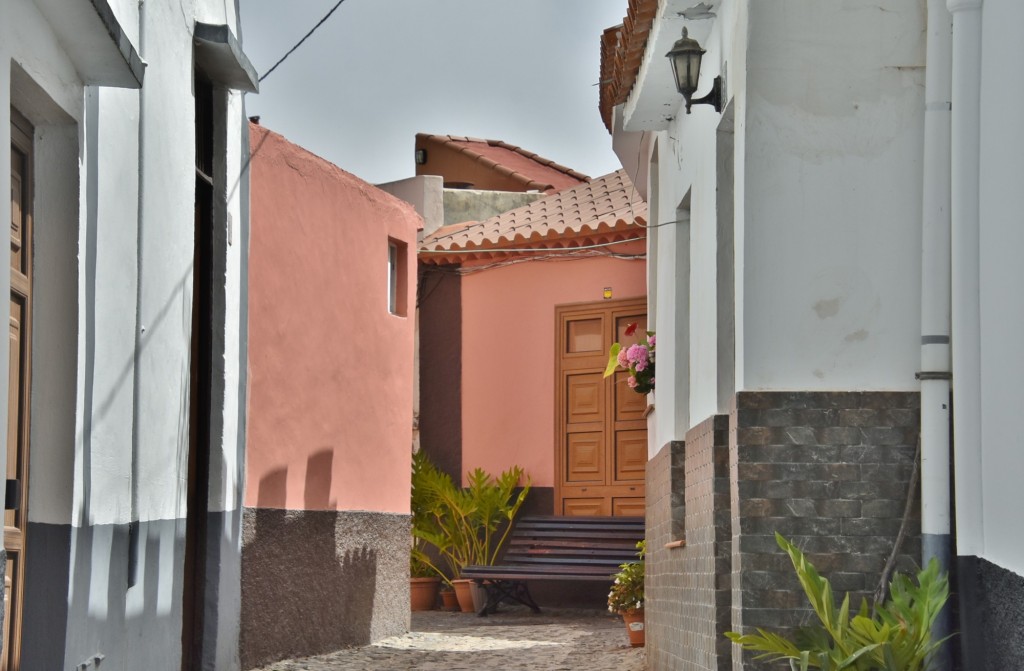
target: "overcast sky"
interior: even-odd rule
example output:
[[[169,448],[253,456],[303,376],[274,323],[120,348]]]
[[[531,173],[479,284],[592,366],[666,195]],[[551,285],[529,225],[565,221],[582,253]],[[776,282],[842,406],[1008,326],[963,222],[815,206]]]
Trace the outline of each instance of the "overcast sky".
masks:
[[[346,0],[327,22],[261,84],[261,93],[246,95],[247,114],[260,115],[262,124],[368,181],[378,183],[413,176],[414,135],[418,132],[469,136],[507,141],[596,178],[619,168],[597,108],[601,32],[622,22],[628,0]],[[336,0],[240,0],[244,51],[262,75],[334,5]]]

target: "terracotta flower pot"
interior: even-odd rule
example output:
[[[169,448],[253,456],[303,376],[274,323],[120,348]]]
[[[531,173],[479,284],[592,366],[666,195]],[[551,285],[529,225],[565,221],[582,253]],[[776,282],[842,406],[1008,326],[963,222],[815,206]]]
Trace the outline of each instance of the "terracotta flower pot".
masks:
[[[467,579],[457,579],[452,581],[460,608],[461,612],[475,612],[474,609],[472,593],[472,581]]]
[[[645,645],[644,616],[644,610],[641,608],[620,613],[626,626],[627,631],[631,647],[640,647]]]
[[[471,596],[473,603],[473,611],[479,613],[487,604],[488,600],[487,591],[483,584],[472,581],[470,588]]]
[[[416,611],[422,611],[431,610],[435,607],[440,580],[440,578],[434,577],[422,577],[424,578],[410,577],[410,590],[411,610]]]
[[[442,590],[441,593],[442,601],[444,610],[449,611],[453,611],[459,609],[459,606],[456,593],[452,588],[447,590]]]

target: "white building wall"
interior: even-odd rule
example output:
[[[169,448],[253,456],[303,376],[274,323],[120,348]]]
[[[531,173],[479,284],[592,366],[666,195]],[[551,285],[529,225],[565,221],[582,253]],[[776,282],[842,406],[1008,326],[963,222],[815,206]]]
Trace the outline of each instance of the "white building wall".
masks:
[[[134,361],[138,179],[138,90],[87,88],[85,92],[81,195],[82,208],[78,228],[78,345],[78,394],[80,410],[76,430],[73,524],[84,525],[125,524],[132,520],[131,501]],[[30,494],[43,505],[47,488],[42,479],[39,487],[30,487]],[[43,521],[30,507],[31,520]],[[36,413],[37,425],[48,420]],[[39,398],[37,406],[46,407],[45,399]]]
[[[1024,284],[1024,265],[1020,261],[1020,252],[1024,247],[1024,130],[1019,111],[1024,108],[1024,86],[1011,75],[1016,64],[1024,63],[1024,42],[1020,38],[1019,26],[1024,25],[1024,4],[1013,0],[986,0],[983,11],[982,70],[980,208],[981,337],[982,395],[981,401],[982,443],[979,458],[982,464],[983,557],[1019,575],[1024,575],[1024,521],[1020,514],[1022,507],[1020,476],[1024,471],[1024,445],[1019,417],[1024,404],[1024,359],[1020,351],[1020,333],[1024,325],[1024,303],[1021,299],[1021,288]]]
[[[69,668],[100,652],[112,668],[180,668],[189,419],[195,173],[194,168],[193,21],[237,25],[236,3],[213,0],[173,3],[108,0],[127,38],[147,63],[143,90],[84,85],[81,63],[67,49],[82,47],[56,37],[52,5],[44,16],[33,0],[7,0],[0,4],[0,147],[9,148],[9,111],[13,105],[35,125],[36,192],[31,449],[29,583],[46,591],[29,594],[23,641],[25,663],[32,668]],[[207,596],[215,606],[205,628],[217,646],[202,653],[210,668],[237,668],[238,566],[244,406],[243,352],[248,193],[242,169],[247,156],[247,131],[242,94],[218,89],[227,100],[216,190],[225,204],[215,224],[223,272],[214,322],[220,376],[215,382],[209,492],[210,530],[221,535],[220,546],[206,548],[217,569],[207,574]],[[7,385],[0,385],[0,421],[5,422]],[[0,182],[10,183],[10,161],[0,161]],[[89,0],[68,0],[68,7],[93,11]],[[100,40],[82,27],[82,43],[105,44]],[[1,271],[0,288],[8,291],[9,272]],[[0,357],[0,375],[7,376],[7,357]]]
[[[716,130],[721,118],[710,106],[695,106],[687,116],[681,95],[673,91],[666,104],[674,105],[652,120],[650,101],[639,95],[615,112],[624,115],[624,130],[650,135],[642,160],[655,162],[648,174],[658,183],[649,187],[649,210],[656,233],[650,235],[649,254],[655,258],[655,287],[648,294],[654,297],[658,343],[658,380],[649,449],[652,455],[670,440],[682,440],[690,427],[718,411],[717,346],[717,203]],[[705,93],[715,75],[724,70],[725,60],[721,57],[722,25],[734,25],[737,15],[732,3],[724,2],[728,24],[710,18],[687,22],[691,35],[700,39],[706,50],[699,96]],[[679,35],[684,22],[669,11],[670,20],[655,22],[655,30],[670,45]],[[653,81],[670,77],[668,59],[646,60],[641,77],[647,72]],[[624,165],[631,169],[638,163],[633,157],[620,156]],[[648,54],[661,55],[661,46],[651,46]]]
[[[175,3],[145,3],[140,52],[149,63],[142,95],[143,130],[140,241],[141,269],[139,300],[138,404],[137,415],[145,421],[138,436],[139,519],[173,519],[185,516],[185,500],[179,481],[187,465],[189,340],[191,327],[193,234],[194,208],[192,200],[180,196],[194,192],[194,100],[181,92],[192,91],[191,27]]]
[[[921,356],[921,252],[926,2],[919,0],[824,2],[817,0],[714,0],[703,4],[666,0],[660,3],[639,77],[627,103],[616,109],[614,143],[623,166],[642,175],[633,148],[642,132],[655,139],[641,157],[653,160],[648,197],[652,225],[672,221],[685,197],[686,223],[661,227],[650,234],[658,350],[658,385],[650,446],[652,455],[713,413],[727,411],[715,397],[715,328],[714,251],[715,190],[725,188],[714,173],[718,119],[732,123],[734,154],[735,373],[737,390],[848,391],[917,391]],[[1024,601],[1024,537],[1019,480],[1024,467],[1019,416],[1024,403],[1024,361],[1019,352],[1024,272],[1018,253],[1024,246],[1024,126],[1020,122],[1024,91],[1014,68],[1024,60],[1019,28],[1024,22],[1024,5],[1016,0],[949,0],[962,12],[981,12],[981,75],[960,69],[963,86],[980,81],[980,251],[980,400],[953,375],[953,397],[980,408],[980,439],[958,443],[956,506],[961,522],[956,544],[961,563],[961,609],[966,665],[1018,668],[1024,649],[1014,635]],[[724,73],[727,113],[722,117],[701,106],[688,116],[664,90],[670,75],[664,55],[684,22],[706,50],[699,97],[705,93],[715,73]],[[678,259],[680,235],[689,238],[688,265]],[[973,170],[954,161],[953,178]],[[704,18],[680,18],[703,7]],[[961,329],[960,343],[972,337]]]
[[[746,87],[743,216],[736,220],[743,230],[742,389],[859,390],[916,390],[914,375],[919,353],[920,216],[923,115],[923,4],[915,0],[889,2],[884,13],[868,3],[822,3],[811,0],[789,0],[779,3],[751,3]]]

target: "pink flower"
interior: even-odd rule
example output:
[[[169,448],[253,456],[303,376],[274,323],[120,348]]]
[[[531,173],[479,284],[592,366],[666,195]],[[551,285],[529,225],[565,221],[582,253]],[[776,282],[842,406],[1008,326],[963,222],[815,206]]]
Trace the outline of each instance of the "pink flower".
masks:
[[[620,349],[617,358],[618,365],[623,368],[628,369],[629,367],[629,361],[627,357],[627,350],[623,349]]]
[[[652,348],[654,348],[656,344],[656,338],[655,334],[652,334],[647,337],[648,345]]]
[[[648,350],[644,345],[634,344],[627,349],[627,359],[630,363],[637,364],[642,361],[646,364],[648,357]]]
[[[628,386],[632,389],[636,388],[638,383],[637,382],[636,378],[634,376],[630,376],[627,378],[627,382]]]
[[[649,362],[649,350],[643,345],[636,344],[631,346],[627,351],[627,359],[632,365],[636,372],[644,371],[647,367]]]

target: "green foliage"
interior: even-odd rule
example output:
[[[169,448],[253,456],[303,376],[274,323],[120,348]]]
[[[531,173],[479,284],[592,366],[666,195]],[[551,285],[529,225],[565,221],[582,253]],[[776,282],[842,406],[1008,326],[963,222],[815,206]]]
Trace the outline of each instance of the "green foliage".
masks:
[[[890,599],[870,612],[866,600],[862,600],[859,612],[851,617],[849,594],[837,608],[829,580],[821,576],[798,548],[777,533],[776,539],[781,548],[789,555],[805,593],[821,624],[797,630],[793,641],[761,629],[755,634],[726,633],[727,637],[747,650],[762,652],[758,659],[788,659],[793,670],[821,669],[825,671],[926,671],[935,653],[946,640],[932,641],[931,628],[949,595],[947,576],[941,573],[937,562],[933,559],[926,568],[918,573],[916,581],[898,573],[890,585]]]
[[[530,488],[529,479],[515,499],[512,494],[525,473],[521,467],[515,466],[495,478],[479,468],[467,473],[468,487],[457,487],[450,476],[436,467],[424,453],[420,452],[413,456],[412,500],[413,560],[427,563],[431,569],[447,581],[458,577],[466,565],[493,565]],[[427,546],[433,546],[449,570],[444,571],[430,560]],[[496,537],[504,525],[504,534]]]
[[[639,561],[624,563],[620,565],[620,571],[615,575],[615,579],[608,596],[608,609],[615,614],[642,608],[644,603],[645,562],[646,542],[641,540],[637,545]]]
[[[618,355],[621,349],[621,344],[617,342],[612,344],[609,353],[609,357],[603,377],[606,378],[612,375],[618,367]]]

